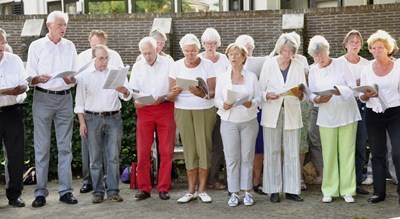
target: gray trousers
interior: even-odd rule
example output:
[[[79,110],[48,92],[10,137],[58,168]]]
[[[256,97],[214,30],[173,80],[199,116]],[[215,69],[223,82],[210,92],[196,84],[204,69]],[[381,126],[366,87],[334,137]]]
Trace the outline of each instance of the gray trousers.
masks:
[[[252,188],[253,170],[253,164],[255,151],[255,147],[254,147],[259,128],[257,120],[256,118],[250,121],[241,123],[233,123],[221,120],[221,128],[220,130],[223,142],[227,173],[228,191],[231,192],[238,192],[241,190],[249,190]]]
[[[62,95],[50,94],[35,90],[33,97],[33,104],[32,108],[34,128],[34,137],[35,159],[37,183],[34,193],[34,197],[41,196],[47,197],[49,193],[47,186],[50,155],[51,133],[51,126],[54,121],[58,153],[58,163],[59,195],[61,196],[69,192],[72,192],[72,182],[71,163],[72,159],[71,144],[73,121],[73,106],[71,94]]]
[[[307,140],[309,147],[309,153],[308,155],[311,161],[314,165],[317,171],[321,173],[323,170],[323,166],[322,149],[320,137],[319,129],[318,125],[316,125],[318,114],[318,107],[313,107],[311,111],[311,115],[310,118],[308,131],[307,136]]]

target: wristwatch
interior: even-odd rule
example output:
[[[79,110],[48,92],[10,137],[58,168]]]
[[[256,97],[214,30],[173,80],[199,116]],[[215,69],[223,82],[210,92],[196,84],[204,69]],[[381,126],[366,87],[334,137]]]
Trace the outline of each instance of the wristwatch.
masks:
[[[164,97],[163,102],[167,102],[168,100],[168,98],[166,94],[165,96],[164,94],[163,99]]]

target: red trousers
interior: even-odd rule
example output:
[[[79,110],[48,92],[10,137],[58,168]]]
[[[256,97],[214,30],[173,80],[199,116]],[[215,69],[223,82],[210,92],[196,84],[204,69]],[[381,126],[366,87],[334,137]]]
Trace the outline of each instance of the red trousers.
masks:
[[[157,192],[165,191],[168,192],[171,185],[171,175],[172,161],[175,141],[176,127],[174,119],[174,104],[170,102],[166,102],[161,104],[153,106],[146,106],[136,110],[137,116],[137,132],[136,136],[137,142],[137,154],[138,158],[137,175],[138,189],[150,193],[152,188],[152,185],[150,177],[151,151],[154,138],[154,132],[157,132],[159,143],[158,148],[158,152],[160,156],[160,168],[158,174],[158,181]]]

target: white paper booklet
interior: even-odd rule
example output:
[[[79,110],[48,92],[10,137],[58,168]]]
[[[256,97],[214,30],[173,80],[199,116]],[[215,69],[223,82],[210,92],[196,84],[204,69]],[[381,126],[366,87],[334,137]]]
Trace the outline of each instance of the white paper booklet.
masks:
[[[267,59],[267,57],[248,57],[246,61],[245,67],[247,70],[256,74],[259,79],[260,76],[260,72],[261,74],[262,67],[264,63]]]
[[[115,89],[120,86],[123,86],[125,82],[129,68],[129,66],[126,66],[126,67],[118,69],[114,69],[110,70],[107,76],[106,80],[103,85],[103,89]]]
[[[80,68],[77,72],[73,71],[65,71],[57,74],[50,79],[60,78],[69,77],[73,77],[77,75],[83,71],[87,68],[89,67],[89,65],[93,62],[91,61],[90,61]]]
[[[199,84],[197,80],[189,79],[187,79],[179,78],[177,76],[176,80],[176,84],[180,87],[182,87],[184,91],[188,91],[190,86],[198,86],[198,84]]]
[[[327,90],[315,92],[312,92],[316,95],[323,96],[328,96],[333,95],[332,92],[336,90],[334,89],[329,89]]]
[[[145,105],[151,105],[156,102],[156,99],[151,95],[142,95],[134,93],[133,94],[134,98],[137,103]]]
[[[362,93],[366,93],[367,91],[368,90],[372,92],[378,92],[378,85],[376,84],[372,84],[374,85],[368,85],[360,86],[352,89],[355,91]]]
[[[247,94],[242,93],[238,92],[228,89],[227,92],[227,102],[234,105],[232,107],[240,106],[241,105],[247,101],[249,100],[249,95]]]

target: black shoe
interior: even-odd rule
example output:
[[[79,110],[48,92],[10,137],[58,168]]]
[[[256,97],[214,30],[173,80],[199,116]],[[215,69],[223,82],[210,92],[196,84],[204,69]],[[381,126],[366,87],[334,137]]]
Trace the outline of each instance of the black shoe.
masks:
[[[279,193],[272,193],[270,197],[270,201],[274,203],[279,203],[280,201]]]
[[[356,193],[359,194],[363,195],[367,195],[370,193],[368,191],[360,186],[361,187],[357,187],[356,189]]]
[[[159,191],[159,195],[160,199],[165,200],[171,199],[170,198],[170,197],[169,193],[165,191],[161,191],[160,193]]]
[[[19,197],[18,198],[11,200],[9,200],[9,205],[16,207],[23,207],[25,206],[25,202]]]
[[[142,190],[140,190],[136,193],[135,198],[137,200],[143,200],[150,197],[150,193],[146,192]]]
[[[373,195],[375,196],[373,196],[367,200],[369,204],[370,203],[378,203],[385,200],[386,199],[378,196]]]
[[[61,196],[59,200],[68,204],[77,204],[78,202],[77,198],[76,200],[72,193],[68,192],[70,193],[67,193],[62,196]]]
[[[287,193],[285,195],[286,199],[295,201],[299,202],[303,202],[303,197],[302,199],[299,195]]]
[[[46,200],[44,196],[37,196],[33,202],[32,203],[32,207],[41,207],[45,205],[46,204]]]
[[[80,190],[80,193],[87,193],[93,190],[93,188],[91,184],[83,184]]]

